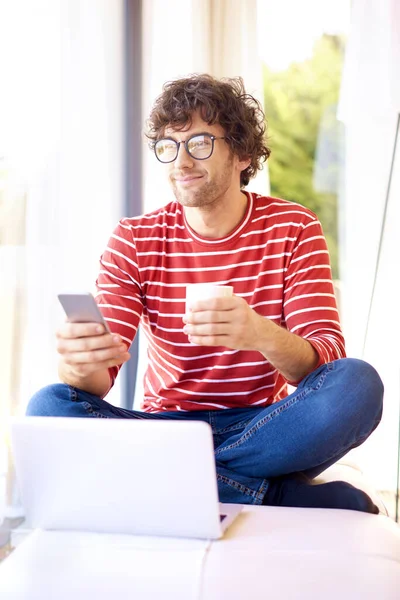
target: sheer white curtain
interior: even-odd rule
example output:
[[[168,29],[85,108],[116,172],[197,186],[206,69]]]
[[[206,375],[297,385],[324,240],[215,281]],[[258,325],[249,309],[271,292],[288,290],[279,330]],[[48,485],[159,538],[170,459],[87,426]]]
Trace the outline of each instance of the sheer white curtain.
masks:
[[[24,362],[25,366],[23,403],[34,390],[55,378],[57,357],[54,348],[54,331],[61,314],[56,298],[58,290],[93,290],[99,256],[108,238],[111,229],[122,214],[123,201],[123,1],[89,0],[82,2],[75,0],[49,0],[44,8],[47,15],[52,15],[51,22],[40,23],[36,5],[32,10],[34,44],[43,35],[48,41],[38,64],[43,87],[37,90],[38,112],[30,117],[38,122],[36,136],[28,141],[34,154],[37,139],[43,138],[41,123],[47,138],[35,168],[30,174],[27,210],[27,284],[28,310]],[[48,110],[53,116],[53,122],[47,121]]]
[[[257,0],[217,0],[146,0],[143,5],[143,117],[147,118],[156,97],[161,93],[163,84],[167,81],[193,73],[208,73],[217,77],[227,77],[242,76],[248,93],[253,94],[263,105],[262,69],[257,43]],[[143,205],[145,211],[155,210],[174,198],[156,163],[155,158],[149,151],[145,151],[143,161]],[[142,336],[141,343],[137,385],[135,395],[137,406],[143,391],[142,380],[146,362],[145,343]],[[262,193],[270,193],[267,167],[251,182],[248,188]],[[177,23],[183,23],[185,27],[177,27]]]
[[[23,182],[26,204],[24,245],[12,264],[12,251],[5,260],[8,274],[7,300],[15,296],[16,280],[23,296],[23,305],[13,322],[16,326],[9,334],[5,351],[12,355],[11,363],[19,365],[19,380],[9,392],[14,397],[12,410],[8,397],[0,397],[0,413],[22,412],[30,396],[42,386],[57,381],[57,355],[55,349],[55,329],[64,318],[56,297],[57,293],[64,290],[85,291],[93,289],[100,254],[115,224],[122,214],[124,187],[124,139],[123,135],[124,89],[124,43],[123,0],[36,0],[15,0],[0,3],[1,84],[0,113],[0,154],[4,154],[19,182]],[[1,313],[2,323],[9,325],[13,316],[9,310]],[[18,354],[10,342],[20,339]],[[119,404],[118,385],[112,401]]]
[[[395,0],[354,0],[352,4],[352,20],[344,71],[339,116],[345,122],[346,140],[346,162],[345,183],[341,201],[340,222],[342,266],[341,277],[343,285],[342,312],[349,355],[367,359],[377,368],[385,384],[385,404],[382,424],[367,443],[355,452],[358,461],[380,489],[393,490],[396,482],[398,425],[400,394],[400,353],[398,345],[400,330],[397,312],[399,287],[398,280],[400,257],[398,226],[400,219],[400,149],[398,144],[379,264],[374,295],[371,301],[381,231],[398,114],[400,109],[400,4]]]

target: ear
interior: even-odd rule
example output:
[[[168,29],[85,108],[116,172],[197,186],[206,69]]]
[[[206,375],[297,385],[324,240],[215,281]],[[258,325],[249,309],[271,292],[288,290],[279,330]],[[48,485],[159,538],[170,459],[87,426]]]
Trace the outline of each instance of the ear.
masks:
[[[251,163],[251,158],[247,158],[239,159],[238,157],[237,162],[237,168],[239,172],[241,172],[245,170]]]

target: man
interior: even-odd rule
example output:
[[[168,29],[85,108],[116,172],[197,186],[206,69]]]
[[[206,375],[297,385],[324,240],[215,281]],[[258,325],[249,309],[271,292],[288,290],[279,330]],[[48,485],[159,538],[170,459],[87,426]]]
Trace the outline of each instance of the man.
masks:
[[[289,201],[256,195],[242,190],[271,153],[265,144],[264,115],[258,103],[245,92],[241,79],[220,81],[204,74],[167,83],[150,116],[147,135],[161,168],[165,170],[177,200],[147,215],[120,220],[101,259],[96,299],[113,333],[96,324],[66,324],[57,332],[61,383],[37,392],[28,406],[27,415],[204,420],[211,425],[214,437],[219,496],[222,502],[341,508],[377,513],[377,509],[366,494],[342,481],[312,486],[312,479],[369,436],[381,419],[383,387],[377,372],[363,361],[346,358],[332,282],[328,251],[319,221],[310,210]],[[104,400],[122,364],[129,360],[128,350],[140,322],[148,340],[148,362],[141,411],[129,411],[112,406]],[[185,286],[203,282],[234,286],[234,296],[195,301],[185,313]],[[297,388],[288,396],[287,383]]]

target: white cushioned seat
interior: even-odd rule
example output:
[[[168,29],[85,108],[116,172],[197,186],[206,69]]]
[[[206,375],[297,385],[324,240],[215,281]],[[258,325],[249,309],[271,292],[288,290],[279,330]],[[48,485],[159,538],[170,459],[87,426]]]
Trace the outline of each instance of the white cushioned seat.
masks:
[[[296,508],[257,506],[244,506],[242,512],[226,533],[222,540],[212,541],[71,532],[33,532],[0,566],[0,597],[9,600],[66,600],[93,597],[97,600],[160,600],[245,600],[250,597],[259,600],[338,600],[400,600],[400,528],[388,516],[367,514],[348,510]],[[378,497],[365,481],[360,471],[350,464],[339,464],[328,469],[317,481],[344,479],[367,491],[384,508]]]

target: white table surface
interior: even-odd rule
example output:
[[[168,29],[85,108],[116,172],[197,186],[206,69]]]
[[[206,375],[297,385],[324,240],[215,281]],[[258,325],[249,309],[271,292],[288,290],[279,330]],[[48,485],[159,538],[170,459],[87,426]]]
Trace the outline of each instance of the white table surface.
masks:
[[[64,600],[94,598],[98,600],[170,600],[244,600],[248,598],[290,600],[321,598],[325,600],[398,600],[400,596],[400,528],[387,517],[341,510],[284,508],[278,507],[246,507],[222,540],[212,542],[208,541],[86,533],[36,531],[29,535],[0,566],[0,598],[7,600]]]

